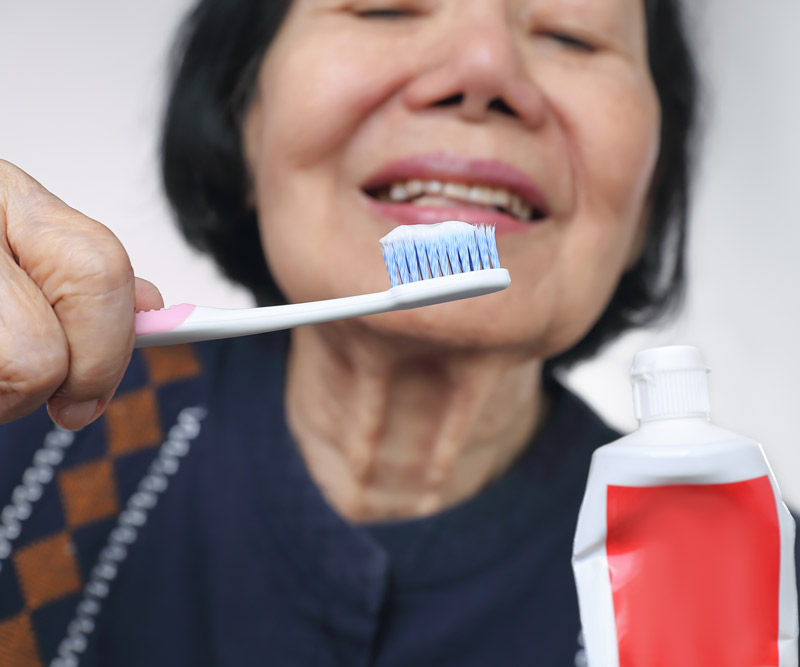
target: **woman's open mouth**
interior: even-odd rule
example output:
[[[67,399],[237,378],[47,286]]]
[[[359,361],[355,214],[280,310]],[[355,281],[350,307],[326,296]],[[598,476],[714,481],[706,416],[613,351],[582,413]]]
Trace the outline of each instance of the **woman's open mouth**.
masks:
[[[499,234],[522,231],[531,224],[544,220],[548,215],[546,203],[541,192],[528,176],[507,164],[492,160],[471,160],[444,154],[434,154],[411,158],[389,164],[366,182],[362,189],[378,212],[404,224],[428,224],[449,219],[459,219],[467,222],[494,224]]]
[[[470,184],[429,180],[411,179],[407,181],[395,182],[388,186],[366,193],[379,201],[395,203],[408,203],[418,206],[451,207],[465,204],[507,214],[520,220],[529,222],[544,219],[545,213],[518,195],[505,188],[481,184]]]

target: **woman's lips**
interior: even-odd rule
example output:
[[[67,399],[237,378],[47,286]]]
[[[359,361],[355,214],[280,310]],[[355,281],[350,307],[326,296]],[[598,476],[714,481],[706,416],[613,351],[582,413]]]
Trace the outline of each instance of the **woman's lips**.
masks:
[[[534,223],[528,223],[498,211],[466,205],[438,206],[422,206],[409,203],[393,203],[380,201],[367,196],[368,206],[378,214],[394,220],[400,224],[410,225],[417,224],[431,224],[451,220],[458,220],[473,224],[487,224],[494,225],[497,236],[522,232],[528,230]]]
[[[389,163],[369,178],[362,186],[363,191],[372,191],[389,186],[393,183],[417,179],[424,181],[433,180],[504,188],[518,195],[543,217],[547,217],[549,206],[541,189],[527,174],[508,164],[494,159],[470,159],[446,153],[433,153],[431,154],[415,156]],[[459,210],[484,212],[465,203],[463,207],[457,204],[453,208]],[[499,216],[521,222],[515,218],[498,212]],[[494,212],[487,208],[484,215],[489,216]],[[422,206],[422,209],[435,208]],[[406,204],[391,204],[401,206]]]

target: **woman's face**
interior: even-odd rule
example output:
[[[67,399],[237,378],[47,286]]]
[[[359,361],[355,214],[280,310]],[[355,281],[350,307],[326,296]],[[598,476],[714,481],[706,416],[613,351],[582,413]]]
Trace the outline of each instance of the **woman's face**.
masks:
[[[579,341],[603,311],[622,273],[637,258],[643,234],[643,212],[659,147],[660,110],[648,65],[644,14],[641,0],[295,0],[260,69],[257,93],[245,119],[244,138],[266,257],[277,282],[290,301],[314,300],[385,289],[389,283],[377,240],[398,224],[421,224],[451,219],[496,223],[500,260],[512,277],[511,288],[499,294],[432,307],[365,318],[351,325],[447,344],[494,347],[518,347],[549,357]]]

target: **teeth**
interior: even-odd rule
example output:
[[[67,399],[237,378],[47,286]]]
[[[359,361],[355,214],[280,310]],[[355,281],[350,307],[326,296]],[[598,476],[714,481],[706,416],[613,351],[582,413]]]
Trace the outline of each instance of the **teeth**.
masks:
[[[409,197],[414,197],[418,196],[422,194],[424,190],[424,186],[422,181],[414,179],[416,180],[411,180],[406,183],[406,189],[408,193]]]
[[[525,220],[530,220],[533,213],[533,207],[520,197],[505,188],[480,185],[469,185],[461,183],[446,183],[436,180],[423,181],[418,179],[413,179],[406,181],[393,183],[388,190],[377,195],[379,199],[395,202],[408,202],[412,200],[418,205],[441,206],[448,205],[448,200],[456,200],[487,207],[496,207],[504,210],[516,217]]]
[[[433,180],[432,181],[428,181],[424,184],[425,192],[428,194],[441,194],[443,187],[442,182]]]
[[[456,183],[447,183],[444,185],[443,192],[444,196],[450,198],[468,201],[469,193],[469,188],[467,185]]]
[[[510,204],[510,199],[511,195],[508,190],[502,189],[494,189],[492,195],[492,205],[502,208],[509,208]]]
[[[416,200],[415,199],[413,203],[420,206],[446,206],[453,203],[451,201],[441,196],[431,195],[424,195]]]
[[[396,183],[391,186],[390,195],[390,199],[395,202],[404,201],[408,199],[408,192],[405,186],[399,183]]]
[[[470,202],[472,202],[487,206],[491,206],[493,200],[491,188],[479,186],[473,186],[469,189],[468,198]]]
[[[522,217],[522,210],[523,206],[522,202],[519,197],[515,195],[511,195],[510,212],[516,217]]]

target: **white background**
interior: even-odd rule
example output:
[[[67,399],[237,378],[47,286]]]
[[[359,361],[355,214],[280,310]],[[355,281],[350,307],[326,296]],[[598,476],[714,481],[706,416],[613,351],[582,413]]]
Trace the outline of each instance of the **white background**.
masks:
[[[570,375],[569,382],[614,425],[625,430],[634,429],[627,372],[634,351],[656,344],[683,343],[700,345],[711,368],[713,418],[721,425],[761,440],[789,503],[800,509],[800,356],[797,351],[800,226],[800,41],[796,37],[800,8],[798,0],[711,0],[693,8],[692,26],[707,90],[703,160],[697,179],[690,252],[690,293],[684,313],[672,327],[631,335]],[[221,280],[209,263],[184,247],[169,218],[157,177],[156,148],[168,44],[188,0],[142,0],[136,3],[113,3],[106,0],[4,0],[0,6],[0,156],[18,164],[72,206],[111,227],[127,247],[137,273],[159,285],[167,303],[188,302],[226,306],[250,305],[249,296]]]

